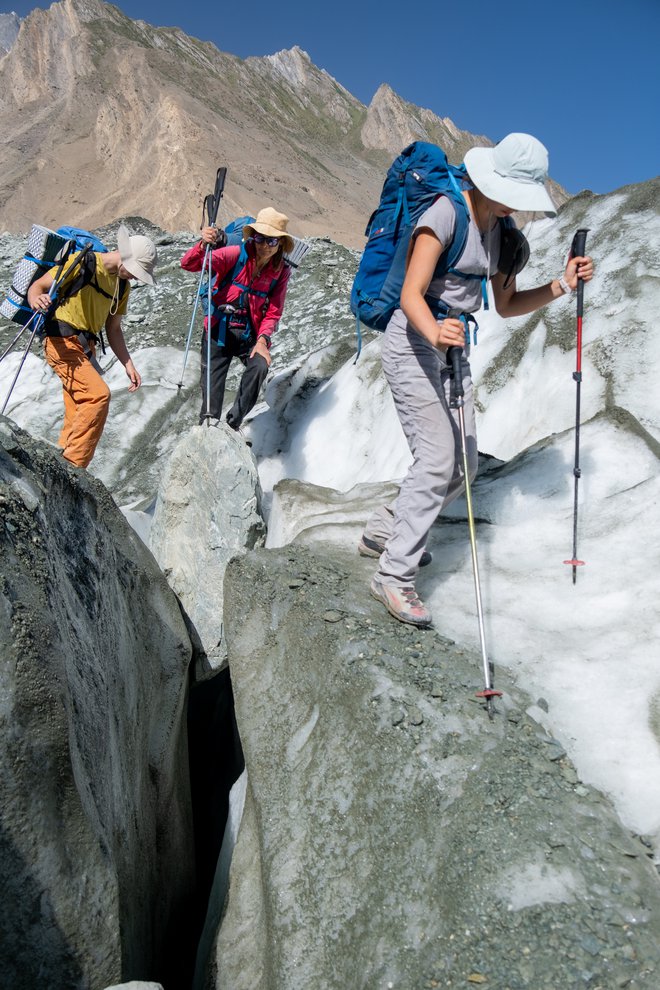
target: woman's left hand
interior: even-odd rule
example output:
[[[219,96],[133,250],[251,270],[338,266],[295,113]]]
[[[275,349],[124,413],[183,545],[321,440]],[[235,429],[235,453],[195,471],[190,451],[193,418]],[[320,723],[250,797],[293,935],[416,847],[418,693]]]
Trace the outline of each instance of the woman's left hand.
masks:
[[[258,339],[250,354],[250,359],[256,354],[265,359],[269,368],[271,364],[271,359],[270,352],[263,335],[258,338]]]
[[[587,256],[585,257],[576,257],[569,260],[566,266],[564,277],[566,281],[572,289],[576,289],[578,282],[578,278],[586,282],[592,279],[594,270],[592,258]]]

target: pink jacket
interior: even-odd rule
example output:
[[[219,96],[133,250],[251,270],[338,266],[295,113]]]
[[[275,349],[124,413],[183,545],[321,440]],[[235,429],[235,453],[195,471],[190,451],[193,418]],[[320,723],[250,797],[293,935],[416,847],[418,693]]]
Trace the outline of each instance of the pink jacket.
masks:
[[[261,292],[269,292],[275,278],[277,282],[267,299],[248,293],[248,303],[252,322],[258,336],[266,336],[270,345],[270,339],[282,314],[291,268],[285,264],[278,270],[271,262],[264,268],[255,280],[254,246],[248,241],[246,246],[248,258],[244,267],[237,275],[237,281]],[[216,288],[224,276],[231,272],[237,261],[241,250],[240,246],[229,246],[215,249],[211,252],[212,270],[217,276],[214,284]],[[181,260],[181,267],[188,271],[195,272],[201,271],[206,247],[201,241],[184,254]],[[241,289],[231,282],[218,292],[214,288],[214,300],[216,304],[235,303],[241,294]],[[205,329],[208,317],[204,318]]]

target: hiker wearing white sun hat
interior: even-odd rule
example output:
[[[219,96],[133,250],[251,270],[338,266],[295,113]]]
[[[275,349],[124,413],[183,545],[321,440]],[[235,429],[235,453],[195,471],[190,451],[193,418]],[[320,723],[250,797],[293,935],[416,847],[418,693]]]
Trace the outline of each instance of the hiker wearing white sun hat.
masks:
[[[63,382],[64,420],[58,442],[66,460],[78,467],[87,467],[92,459],[104,428],[110,404],[110,390],[102,377],[102,372],[96,360],[96,348],[101,332],[105,330],[109,346],[123,365],[130,382],[127,390],[132,393],[141,386],[141,378],[133,363],[123,335],[121,321],[127,310],[131,278],[153,285],[153,272],[157,262],[156,246],[144,235],[131,235],[124,225],[118,228],[117,250],[106,252],[75,252],[68,259],[60,275],[62,301],[45,322],[44,353],[46,360]],[[45,313],[51,309],[52,300],[48,294],[55,279],[51,271],[31,284],[27,297],[29,305],[35,310]]]
[[[533,289],[517,290],[516,278],[530,250],[510,218],[513,211],[538,212],[554,217],[556,208],[546,188],[549,155],[541,142],[526,133],[511,133],[496,146],[471,148],[465,155],[465,188],[460,190],[470,217],[464,250],[452,269],[442,265],[441,256],[451,244],[456,228],[456,209],[447,196],[441,196],[420,216],[412,235],[399,306],[387,324],[382,351],[383,366],[413,459],[395,502],[378,508],[368,520],[358,548],[362,555],[381,558],[370,591],[398,620],[425,627],[433,622],[430,612],[416,594],[415,583],[418,567],[431,559],[424,547],[435,519],[465,488],[461,432],[465,433],[465,460],[470,481],[477,473],[477,445],[471,373],[469,363],[469,326],[486,295],[486,284],[490,282],[496,310],[503,317],[521,316],[535,311],[575,290],[579,279],[589,281],[594,273],[591,257],[570,258],[561,276]],[[446,356],[450,347],[460,350],[464,424],[461,430],[457,408],[451,407],[451,368]],[[503,261],[506,244],[515,244],[520,257]]]

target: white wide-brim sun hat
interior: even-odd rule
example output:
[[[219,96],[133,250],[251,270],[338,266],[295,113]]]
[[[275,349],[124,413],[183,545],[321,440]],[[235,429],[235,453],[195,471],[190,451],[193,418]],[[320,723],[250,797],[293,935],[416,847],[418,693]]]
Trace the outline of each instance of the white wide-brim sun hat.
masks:
[[[153,273],[158,260],[157,251],[153,241],[142,235],[130,235],[128,229],[122,224],[118,229],[117,236],[117,243],[122,263],[134,278],[141,282],[152,285],[155,281]]]
[[[470,149],[465,155],[464,162],[470,178],[478,190],[489,199],[515,210],[522,211],[542,212],[549,216],[556,216],[556,208],[545,186],[548,176],[548,153],[544,145],[530,134],[513,133],[508,135],[493,148],[478,147]]]
[[[287,233],[289,218],[271,207],[267,207],[259,211],[254,222],[243,227],[244,240],[249,239],[256,231],[267,237],[276,237],[283,240],[285,254],[293,250],[295,243],[292,236]]]

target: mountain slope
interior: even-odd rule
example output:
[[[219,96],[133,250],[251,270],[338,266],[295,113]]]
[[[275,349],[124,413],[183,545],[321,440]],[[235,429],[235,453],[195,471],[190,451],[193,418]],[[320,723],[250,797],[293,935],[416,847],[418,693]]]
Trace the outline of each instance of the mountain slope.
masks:
[[[410,140],[418,137],[441,142],[452,160],[460,161],[467,148],[489,141],[459,130],[451,121],[402,101],[388,86],[382,85],[367,108],[297,47],[269,56],[242,60],[188,36],[176,28],[157,28],[131,19],[103,0],[62,0],[45,11],[37,9],[21,22],[18,36],[0,62],[0,125],[6,140],[0,156],[0,195],[4,204],[0,224],[10,231],[24,231],[35,221],[51,226],[66,222],[94,228],[121,215],[139,214],[168,230],[199,227],[203,195],[210,191],[217,166],[227,164],[229,175],[220,219],[255,211],[270,203],[289,213],[295,233],[328,236],[350,245],[361,245],[364,225],[378,198],[387,163]]]

